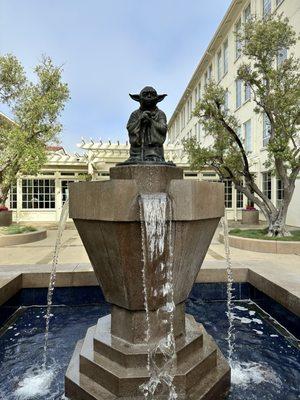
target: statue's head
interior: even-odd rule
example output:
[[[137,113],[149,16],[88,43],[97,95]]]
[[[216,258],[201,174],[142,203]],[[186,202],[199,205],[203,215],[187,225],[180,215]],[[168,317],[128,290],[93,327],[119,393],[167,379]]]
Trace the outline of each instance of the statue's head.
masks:
[[[140,94],[130,94],[130,97],[134,100],[139,102],[142,108],[146,109],[155,107],[157,103],[163,100],[167,95],[168,94],[164,94],[158,95],[156,90],[153,87],[147,86],[141,90]]]

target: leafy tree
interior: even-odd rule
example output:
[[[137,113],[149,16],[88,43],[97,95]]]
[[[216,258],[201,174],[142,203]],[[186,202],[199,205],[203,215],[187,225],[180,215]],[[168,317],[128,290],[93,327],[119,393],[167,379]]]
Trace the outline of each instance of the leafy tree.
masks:
[[[242,44],[242,51],[246,61],[242,63],[238,69],[237,78],[251,89],[255,112],[266,118],[269,128],[269,140],[267,146],[267,160],[264,166],[281,180],[284,191],[283,200],[278,206],[268,198],[258,186],[251,170],[251,160],[239,132],[240,123],[233,112],[226,107],[226,92],[221,86],[211,81],[207,86],[203,98],[197,103],[194,114],[202,123],[207,135],[213,137],[213,144],[205,148],[193,138],[184,142],[184,146],[187,151],[193,168],[213,167],[222,178],[230,178],[237,189],[246,195],[249,200],[258,206],[264,215],[268,224],[268,236],[289,236],[286,227],[286,221],[287,211],[295,189],[295,182],[300,170],[299,126],[300,122],[300,60],[296,58],[291,51],[286,59],[280,57],[283,52],[292,48],[299,39],[287,19],[273,16],[267,19],[251,19],[245,23],[242,30],[236,34]]]
[[[58,120],[61,112],[64,108],[65,103],[69,98],[69,92],[67,84],[62,82],[62,68],[54,66],[50,58],[44,57],[34,70],[36,77],[36,82],[29,81],[20,62],[12,55],[0,56],[0,103],[4,104],[9,107],[13,115],[13,122],[5,118],[0,118],[0,205],[5,203],[11,186],[15,181],[18,174],[36,174],[46,160],[46,145],[56,140],[63,127]]]

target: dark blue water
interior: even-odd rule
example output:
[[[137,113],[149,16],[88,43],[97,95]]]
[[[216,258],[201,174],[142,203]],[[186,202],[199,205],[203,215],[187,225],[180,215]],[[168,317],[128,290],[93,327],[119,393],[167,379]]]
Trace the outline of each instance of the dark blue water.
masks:
[[[295,343],[278,332],[259,312],[252,303],[245,301],[234,304],[240,308],[235,309],[236,345],[235,358],[246,365],[248,369],[254,368],[254,373],[258,369],[261,373],[252,376],[256,383],[233,385],[227,400],[275,400],[293,400],[300,399],[300,351],[295,347]],[[20,383],[28,373],[39,369],[43,361],[43,351],[45,322],[43,317],[46,311],[46,307],[28,307],[23,310],[15,321],[3,334],[0,338],[0,400],[6,400],[25,399],[24,395],[19,397],[16,391]],[[63,399],[64,386],[64,375],[77,340],[83,338],[88,327],[96,323],[97,319],[109,312],[109,307],[105,304],[100,305],[76,306],[57,306],[53,307],[49,345],[49,365],[55,369],[55,379],[53,379],[49,393],[33,397],[37,400],[53,400]],[[195,316],[196,320],[203,323],[210,334],[214,337],[224,354],[227,352],[226,334],[228,325],[226,314],[226,302],[205,302],[195,299],[189,299],[187,303],[187,311]]]

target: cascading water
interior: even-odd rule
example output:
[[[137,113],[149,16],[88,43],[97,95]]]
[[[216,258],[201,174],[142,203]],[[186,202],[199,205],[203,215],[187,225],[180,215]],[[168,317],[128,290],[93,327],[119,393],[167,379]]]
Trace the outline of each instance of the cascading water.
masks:
[[[175,306],[174,302],[173,281],[173,258],[172,227],[171,223],[172,217],[172,209],[170,200],[165,193],[159,193],[155,194],[144,194],[139,197],[142,237],[143,259],[143,267],[142,271],[144,295],[144,303],[146,312],[147,328],[146,337],[148,348],[148,360],[147,367],[149,374],[149,381],[140,386],[145,398],[153,398],[159,389],[159,394],[166,394],[170,400],[177,399],[177,394],[173,382],[177,366],[177,362],[173,326],[174,312]],[[158,297],[163,299],[156,313],[158,319],[156,323],[156,327],[152,326],[149,307],[150,299],[156,300]],[[149,279],[148,268],[155,268],[155,272],[154,284]],[[162,327],[158,335],[157,333],[157,326]],[[163,257],[166,253],[168,257]]]
[[[228,364],[232,367],[235,342],[234,316],[233,309],[233,305],[232,301],[234,300],[234,295],[232,265],[230,250],[229,244],[228,223],[226,211],[225,210],[225,215],[221,220],[221,224],[223,229],[224,241],[225,254],[226,260],[227,284],[227,310],[228,322],[229,324],[227,333],[228,351]]]
[[[228,221],[226,211],[225,214],[221,220],[221,224],[223,229],[227,276],[227,306],[228,328],[227,332],[228,354],[227,356],[228,362],[231,368],[231,383],[243,388],[249,386],[247,385],[262,383],[260,382],[270,381],[277,385],[279,380],[273,370],[267,364],[252,362],[244,362],[234,359],[236,333],[234,323],[234,319],[239,319],[234,312],[234,308],[239,308],[239,306],[235,307],[233,302],[235,297],[234,298],[233,278],[232,263],[229,242],[229,236]],[[247,319],[247,322],[252,321]]]
[[[47,310],[45,316],[46,323],[43,353],[43,361],[42,368],[35,366],[35,368],[30,368],[20,382],[15,392],[15,396],[19,399],[28,399],[37,398],[37,396],[44,396],[49,394],[51,383],[55,376],[55,365],[47,369],[47,352],[49,335],[50,321],[52,315],[51,310],[52,302],[56,279],[56,272],[58,261],[59,253],[61,246],[62,235],[64,231],[69,212],[69,203],[67,199],[63,206],[60,218],[55,246],[49,283],[47,298]]]
[[[57,237],[56,239],[53,258],[52,262],[52,266],[49,283],[47,297],[47,309],[45,317],[46,323],[45,333],[44,350],[44,355],[43,368],[46,369],[47,359],[47,352],[49,335],[50,321],[52,315],[51,312],[52,303],[56,280],[56,273],[58,261],[59,253],[61,246],[61,242],[63,233],[65,229],[66,223],[69,213],[69,202],[70,201],[66,200],[63,206],[58,227]]]

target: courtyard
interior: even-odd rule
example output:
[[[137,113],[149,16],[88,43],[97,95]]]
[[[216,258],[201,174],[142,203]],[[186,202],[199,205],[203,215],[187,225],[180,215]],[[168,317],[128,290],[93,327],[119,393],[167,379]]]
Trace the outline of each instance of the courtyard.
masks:
[[[297,0],[200,0],[104,1],[1,0],[0,10],[1,49],[0,54],[0,400],[300,400],[300,196],[300,9]]]

